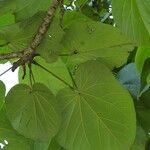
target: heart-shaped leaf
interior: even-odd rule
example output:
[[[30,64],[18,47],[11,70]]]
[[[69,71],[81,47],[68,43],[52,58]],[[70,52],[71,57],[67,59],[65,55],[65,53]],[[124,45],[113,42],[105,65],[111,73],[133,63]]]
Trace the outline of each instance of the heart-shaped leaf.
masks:
[[[78,89],[74,91],[67,88],[59,92],[57,96],[62,112],[62,116],[63,118],[61,128],[57,137],[58,142],[67,149],[72,150],[98,150],[102,149],[107,150],[125,150],[129,149],[132,144],[134,140],[135,134],[135,113],[133,103],[131,98],[128,92],[121,86],[107,67],[101,63],[97,61],[89,61],[81,65],[80,65],[75,75],[75,81],[77,85]]]
[[[33,85],[32,90],[28,85],[22,84],[16,85],[16,86],[12,88],[6,97],[6,109],[8,117],[12,125],[18,132],[26,137],[36,140],[45,141],[49,141],[57,132],[59,127],[60,121],[59,113],[58,112],[57,108],[57,104],[54,96],[48,88],[42,84],[38,83],[37,83]]]

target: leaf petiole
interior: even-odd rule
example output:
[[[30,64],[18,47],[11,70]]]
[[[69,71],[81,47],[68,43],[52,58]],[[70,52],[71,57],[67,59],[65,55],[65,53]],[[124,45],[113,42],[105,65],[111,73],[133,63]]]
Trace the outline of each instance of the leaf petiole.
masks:
[[[56,78],[62,82],[66,85],[73,90],[74,90],[74,87],[72,86],[61,78],[46,68],[35,61],[33,60],[32,64],[33,62],[33,64],[38,66],[44,70],[49,73]]]

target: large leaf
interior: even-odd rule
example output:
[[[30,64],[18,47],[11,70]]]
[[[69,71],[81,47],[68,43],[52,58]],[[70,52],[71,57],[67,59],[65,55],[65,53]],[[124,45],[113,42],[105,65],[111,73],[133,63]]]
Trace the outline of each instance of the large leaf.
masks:
[[[96,22],[87,19],[83,19],[76,22],[72,23],[66,32],[62,42],[66,50],[68,50],[65,52],[71,54],[68,58],[69,63],[76,63],[76,64],[100,57],[103,61],[107,62],[112,69],[115,65],[117,67],[122,65],[122,64],[126,62],[128,56],[130,51],[134,48],[132,44],[128,39],[121,35],[117,28],[112,27],[112,26]]]
[[[0,144],[0,149],[2,148],[4,150],[31,150],[32,148],[32,141],[18,134],[11,126],[6,116],[4,109],[0,111],[0,140],[1,146]]]
[[[33,65],[32,66],[32,71],[36,82],[39,82],[44,84],[55,94],[61,89],[65,88],[66,86],[66,85],[56,78],[49,73],[37,66]],[[39,57],[34,60],[49,70],[54,73],[61,78],[70,84],[72,84],[71,78],[66,67],[64,63],[59,59],[56,62],[52,63],[46,63],[45,60]],[[30,80],[27,75],[24,80],[22,80],[23,72],[22,68],[20,68],[19,75],[19,79],[21,83],[22,83],[30,84]],[[27,68],[27,74],[29,74],[29,70]]]
[[[33,85],[32,89],[28,86],[24,84],[19,84],[12,88],[6,97],[6,108],[8,117],[13,127],[21,134],[29,138],[36,140],[45,141],[49,141],[57,132],[59,127],[60,121],[59,112],[58,114],[57,106],[57,102],[56,104],[55,98],[48,88],[42,84],[38,83],[37,83]]]
[[[128,150],[133,142],[135,135],[135,113],[133,103],[131,98],[129,94],[118,82],[114,77],[108,68],[102,64],[96,61],[88,61],[79,67],[76,73],[75,79],[78,89],[74,91],[67,88],[62,90],[58,93],[57,98],[61,108],[62,112],[62,124],[60,130],[58,134],[57,139],[60,144],[67,149],[72,150],[98,150],[102,149],[107,150]]]
[[[1,81],[0,82],[0,111],[4,103],[5,95],[5,89],[6,91],[4,83]]]
[[[149,0],[112,0],[113,15],[117,24],[118,27],[122,30],[125,35],[127,35],[134,41],[139,45],[149,45],[150,41],[150,22],[148,18],[150,17],[150,12],[149,7],[150,9],[150,4]]]

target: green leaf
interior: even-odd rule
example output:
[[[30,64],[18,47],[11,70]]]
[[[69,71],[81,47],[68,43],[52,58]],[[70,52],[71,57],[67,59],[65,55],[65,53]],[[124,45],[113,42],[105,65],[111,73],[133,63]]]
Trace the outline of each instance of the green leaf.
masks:
[[[141,89],[146,88],[144,87],[148,84],[150,84],[150,66],[149,68],[150,64],[150,58],[148,58],[145,62],[142,70],[141,77]]]
[[[33,16],[34,15],[38,12],[41,11],[47,11],[47,10],[51,3],[50,4],[51,0],[43,0],[45,1],[37,0],[17,0],[16,3],[16,9],[14,13],[15,17],[16,17],[16,21],[18,22]]]
[[[149,69],[150,61],[150,48],[148,47],[146,47],[142,46],[144,47],[139,47],[136,54],[135,60],[136,66],[139,71],[141,74],[141,89],[143,89],[147,83],[150,84],[150,67]]]
[[[39,66],[32,65],[32,71],[36,82],[39,82],[44,84],[55,94],[60,90],[66,87],[66,85],[59,80],[55,78],[55,77],[48,73],[44,70],[38,67]],[[46,63],[45,60],[39,57],[38,57],[34,60],[49,70],[56,74],[63,79],[68,83],[71,85],[72,85],[72,83],[71,78],[65,65],[61,60],[62,59],[58,59],[56,62],[49,64],[51,63]],[[30,79],[27,77],[26,76],[24,80],[22,80],[23,72],[22,68],[20,68],[19,75],[19,81],[22,83],[30,84]],[[27,68],[27,74],[29,74],[29,70]]]
[[[133,145],[132,145],[130,150],[145,150],[146,143],[147,139],[145,131],[143,130],[141,126],[137,126],[136,135],[136,137]]]
[[[4,27],[0,29],[0,34],[1,40],[6,41],[4,42],[9,44],[7,46],[13,51],[20,51],[25,49],[28,45],[30,41],[36,32],[39,26],[42,21],[42,19],[45,13],[39,13],[37,14],[31,18],[28,19],[19,23],[14,24],[7,26]]]
[[[136,66],[140,73],[141,71],[142,73],[142,70],[144,63],[146,60],[147,59],[150,57],[150,47],[146,47],[142,46],[143,47],[139,47],[136,54],[135,60]]]
[[[16,150],[17,147],[17,150],[31,150],[32,148],[32,141],[18,134],[11,126],[6,116],[5,110],[4,109],[0,111],[0,143],[4,146],[3,149],[4,150]],[[0,148],[1,150],[1,145]]]
[[[16,5],[15,0],[1,0],[0,3],[0,16],[1,16],[8,12],[13,11],[16,7]]]
[[[47,33],[46,34],[44,39],[38,47],[36,51],[41,55],[39,56],[41,56],[48,62],[53,62],[57,60],[55,59],[57,59],[61,49],[62,49],[62,45],[60,43],[63,37],[64,33],[61,27],[60,28],[60,24],[59,19],[55,18],[51,24],[51,25]]]
[[[13,24],[15,20],[14,19],[14,15],[13,15],[10,13],[6,13],[6,14],[0,17],[0,27],[7,26],[5,25]]]
[[[57,132],[59,127],[60,121],[59,113],[58,112],[57,108],[57,104],[54,96],[48,88],[42,84],[38,83],[37,83],[33,85],[32,90],[28,85],[22,84],[16,85],[16,86],[12,88],[6,97],[6,109],[8,117],[12,125],[18,132],[26,137],[36,140],[43,141],[49,141]]]
[[[135,134],[135,113],[133,103],[131,98],[128,92],[119,84],[110,71],[105,65],[96,61],[89,61],[79,66],[77,71],[75,75],[75,81],[77,85],[78,89],[73,91],[68,88],[60,91],[57,96],[58,102],[62,111],[62,124],[57,137],[57,141],[65,148],[71,150],[98,150],[102,149],[107,150],[127,150],[132,144],[134,140]]]
[[[68,63],[74,63],[76,64],[84,62],[88,60],[94,59],[99,57],[102,61],[106,62],[111,68],[120,66],[126,62],[128,56],[130,51],[134,48],[132,44],[128,39],[121,35],[121,33],[115,28],[109,25],[104,24],[84,19],[73,23],[66,32],[62,42],[66,50],[65,53],[69,53],[70,55],[68,58]]]
[[[34,144],[34,150],[64,150],[60,148],[62,147],[57,143],[55,139],[54,138],[50,141],[52,142],[40,142],[36,141]]]
[[[4,83],[1,81],[0,82],[0,111],[4,103],[5,95],[5,91],[6,91]]]
[[[146,45],[148,46],[150,42],[150,22],[148,18],[149,18],[150,11],[149,10],[150,6],[150,2],[147,0],[112,0],[113,15],[116,23],[118,27],[122,30],[122,32],[139,45]]]
[[[147,0],[136,0],[137,2],[138,7],[141,17],[142,18],[145,25],[150,35],[150,20],[148,19],[150,16],[150,8],[149,10],[150,6],[150,2]]]
[[[48,150],[63,150],[63,148],[61,148],[61,146],[57,143],[55,139],[52,139],[52,140],[49,146]]]
[[[35,141],[34,146],[34,150],[48,150],[49,144],[51,142],[43,142]]]

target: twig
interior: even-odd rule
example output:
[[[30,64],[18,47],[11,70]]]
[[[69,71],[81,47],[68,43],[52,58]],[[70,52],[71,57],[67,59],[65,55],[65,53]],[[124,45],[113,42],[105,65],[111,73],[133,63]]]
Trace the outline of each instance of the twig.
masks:
[[[22,56],[22,52],[11,52],[13,53],[8,53],[0,54],[0,60],[4,60],[8,59],[9,60],[15,58],[20,58]]]
[[[52,22],[53,18],[57,8],[60,3],[58,2],[61,0],[52,0],[51,6],[50,7],[47,12],[45,17],[44,18],[42,23],[39,28],[34,37],[30,43],[30,44],[27,48],[23,50],[23,53],[22,51],[20,56],[20,52],[7,54],[1,54],[0,56],[0,60],[16,58],[19,58],[19,60],[13,63],[12,71],[14,71],[20,66],[24,65],[29,62],[31,62],[36,55],[35,52],[37,47],[38,47],[47,31],[49,27]]]

